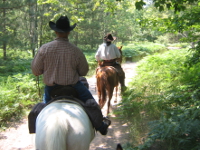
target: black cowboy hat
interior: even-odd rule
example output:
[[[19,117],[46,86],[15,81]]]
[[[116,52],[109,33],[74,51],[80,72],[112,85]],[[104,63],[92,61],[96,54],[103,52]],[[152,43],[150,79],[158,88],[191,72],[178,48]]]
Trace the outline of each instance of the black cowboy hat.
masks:
[[[114,40],[113,36],[109,33],[110,34],[107,34],[104,38],[105,41],[110,42]]]
[[[76,26],[76,24],[75,24],[72,26],[70,26],[70,22],[67,16],[62,16],[55,22],[57,23],[55,23],[51,21],[49,23],[50,28],[55,31],[60,32],[68,32],[73,30]]]

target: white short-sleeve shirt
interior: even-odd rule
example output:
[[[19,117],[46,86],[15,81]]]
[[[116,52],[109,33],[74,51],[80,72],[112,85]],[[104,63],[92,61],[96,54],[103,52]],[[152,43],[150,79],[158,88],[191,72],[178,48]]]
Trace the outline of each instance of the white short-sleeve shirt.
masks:
[[[96,53],[95,57],[97,61],[102,60],[109,60],[113,59],[120,58],[121,55],[119,49],[113,44],[109,44],[111,45],[107,46],[106,43],[102,43],[104,44],[99,45],[99,47]]]

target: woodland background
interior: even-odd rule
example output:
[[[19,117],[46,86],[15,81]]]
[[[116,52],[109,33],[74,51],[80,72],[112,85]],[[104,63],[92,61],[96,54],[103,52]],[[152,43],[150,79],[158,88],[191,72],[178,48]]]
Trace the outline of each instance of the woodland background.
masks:
[[[95,53],[98,47],[103,41],[103,36],[108,33],[111,33],[118,38],[114,43],[118,46],[123,45],[123,62],[128,61],[138,61],[138,75],[134,77],[132,82],[123,96],[119,109],[115,113],[130,125],[131,142],[123,146],[126,150],[133,149],[142,149],[193,150],[200,149],[200,118],[199,103],[200,95],[200,65],[199,61],[200,51],[200,0],[127,0],[80,0],[0,0],[0,110],[0,124],[1,130],[9,127],[10,122],[15,121],[26,114],[26,110],[30,110],[33,105],[41,100],[42,90],[43,89],[42,78],[35,78],[32,74],[30,68],[30,63],[40,46],[45,43],[51,41],[55,38],[54,32],[50,29],[48,24],[50,20],[55,22],[61,15],[67,15],[72,24],[77,23],[77,27],[70,33],[70,41],[82,49],[87,59],[90,66],[90,71],[88,76],[94,74],[97,64],[94,58]],[[173,46],[173,50],[168,49]]]
[[[102,41],[102,37],[109,32],[118,38],[118,42],[124,43],[136,41],[142,42],[143,41],[149,41],[154,42],[158,40],[161,42],[176,42],[182,37],[188,41],[186,42],[194,42],[198,41],[197,36],[199,28],[198,29],[199,15],[199,9],[198,0],[190,0],[186,1],[184,0],[172,1],[158,0],[154,2],[152,0],[142,1],[137,1],[127,0],[123,1],[105,0],[104,1],[96,0],[78,1],[80,0],[2,0],[0,3],[0,44],[3,50],[3,58],[7,59],[7,51],[12,50],[30,51],[33,56],[39,47],[43,44],[50,41],[54,38],[54,33],[50,29],[48,24],[50,20],[55,21],[62,15],[67,15],[71,21],[71,24],[77,23],[77,26],[70,37],[74,44],[86,50],[96,50],[98,46]],[[168,38],[164,38],[162,37],[168,33]],[[165,8],[169,8],[169,10],[163,11]],[[156,10],[155,6],[160,8]],[[171,36],[170,33],[174,33]]]

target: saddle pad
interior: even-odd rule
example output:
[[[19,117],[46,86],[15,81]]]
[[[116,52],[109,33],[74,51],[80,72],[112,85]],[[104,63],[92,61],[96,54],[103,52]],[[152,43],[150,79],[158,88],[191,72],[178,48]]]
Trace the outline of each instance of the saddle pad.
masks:
[[[41,110],[47,105],[44,103],[37,103],[32,109],[29,114],[28,117],[28,123],[29,133],[32,134],[30,133],[35,133],[35,130],[36,126],[35,128],[36,119]]]
[[[35,133],[36,129],[36,121],[37,117],[43,108],[50,104],[51,103],[58,102],[56,103],[62,102],[69,103],[73,103],[78,105],[82,107],[84,109],[82,110],[85,110],[83,106],[82,106],[83,102],[79,101],[79,100],[74,98],[74,99],[71,98],[69,99],[65,97],[63,97],[59,99],[55,99],[46,104],[44,103],[38,103],[33,107],[28,116],[28,124],[29,132],[30,134]],[[82,104],[80,104],[81,102]]]

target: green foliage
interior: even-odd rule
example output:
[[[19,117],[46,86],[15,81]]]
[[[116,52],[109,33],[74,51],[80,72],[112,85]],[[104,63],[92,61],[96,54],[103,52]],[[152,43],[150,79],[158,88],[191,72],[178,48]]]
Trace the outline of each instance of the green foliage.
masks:
[[[40,100],[37,89],[36,84],[35,78],[32,74],[30,68],[31,60],[30,53],[26,53],[22,51],[11,51],[8,53],[9,59],[7,60],[0,60],[0,100],[1,98],[0,105],[0,110],[1,108],[0,117],[0,127],[6,126],[8,122],[12,119],[18,119],[23,116],[23,113],[25,109],[29,108],[39,101]],[[39,86],[43,86],[42,84]]]
[[[182,36],[179,32],[178,34],[173,33],[169,33],[159,36],[157,40],[155,40],[156,43],[160,43],[165,45],[169,45],[180,44],[174,47],[182,47],[183,48],[182,44],[183,46],[184,44],[188,46],[189,45],[186,41],[186,43],[181,42],[183,43],[180,43],[180,38],[181,40]]]
[[[178,12],[183,11],[186,9],[186,5],[189,4],[200,2],[197,0],[183,0],[185,1],[179,0],[170,0],[172,1],[164,0],[155,0],[154,3],[154,7],[155,7],[160,11],[164,11],[166,9],[174,9],[174,12]],[[143,8],[143,6],[147,5],[146,1],[145,0],[141,0],[141,1],[135,3],[137,9],[139,9],[139,10]]]
[[[76,45],[83,47],[89,47],[94,50],[102,41],[103,36],[109,32],[110,32],[115,36],[117,36],[118,41],[123,43],[131,41],[146,41],[155,42],[161,35],[163,38],[163,33],[170,32],[174,33],[180,32],[183,34],[188,36],[187,42],[197,42],[199,30],[199,1],[191,0],[181,1],[177,1],[156,0],[155,2],[147,1],[114,1],[110,0],[98,1],[99,0],[83,2],[68,0],[37,0],[39,1],[31,0],[7,0],[0,2],[0,6],[2,10],[1,17],[1,24],[2,28],[0,31],[1,38],[0,42],[5,52],[9,52],[10,49],[20,49],[25,51],[28,49],[32,51],[32,55],[34,55],[36,50],[43,44],[52,40],[55,35],[50,30],[48,23],[50,20],[55,21],[62,15],[66,15],[69,17],[71,24],[77,23],[78,25],[70,36],[70,40]],[[169,11],[161,12],[155,11],[155,7],[159,8],[159,10],[170,9]],[[174,15],[171,9],[181,12]],[[134,8],[141,9],[140,12]],[[180,11],[184,9],[184,12]]]
[[[87,75],[88,76],[94,75],[97,67],[98,65],[97,60],[96,62],[95,55],[96,51],[88,51],[83,53],[85,54],[85,55],[89,65],[89,71]]]
[[[0,127],[5,126],[8,120],[20,118],[23,114],[24,109],[30,108],[34,104],[39,100],[35,83],[34,78],[32,75],[24,73],[20,73],[18,74],[13,75],[6,77],[0,77],[0,91],[1,89],[0,97],[1,101],[0,102],[0,110],[1,108],[0,117]]]
[[[188,56],[188,59],[185,64],[189,67],[191,67],[195,64],[198,64],[200,61],[200,41],[198,42],[196,47],[190,49],[191,54],[192,55]]]
[[[146,149],[155,147],[159,142],[161,144],[162,149],[168,149],[172,150],[181,149],[185,150],[190,149],[200,149],[199,140],[199,135],[200,131],[198,127],[200,122],[199,113],[199,101],[200,97],[199,90],[200,83],[199,78],[200,70],[199,72],[200,63],[195,64],[189,69],[185,66],[186,58],[190,56],[187,50],[182,49],[180,50],[172,50],[164,53],[146,57],[141,61],[139,63],[137,71],[137,75],[129,85],[130,89],[125,92],[121,106],[117,113],[127,120],[131,125],[131,130],[133,144],[132,149]],[[144,143],[138,146],[139,140],[142,137],[146,137],[145,133],[148,133],[147,138],[144,138]]]
[[[166,51],[166,49],[164,45],[151,43],[144,43],[146,44],[142,43],[144,44],[130,44],[123,46],[122,53],[123,51],[123,59],[126,61],[134,61],[132,62],[140,60],[144,57],[155,53],[160,52],[158,53]]]
[[[172,8],[178,13],[174,13],[170,10],[164,12],[166,13],[160,13],[156,11],[153,13],[157,13],[157,15],[148,15],[148,12],[139,22],[139,23],[142,29],[144,29],[144,33],[147,29],[147,31],[151,32],[152,37],[154,37],[157,39],[153,41],[159,42],[164,44],[178,42],[180,41],[183,42],[191,43],[191,51],[193,51],[193,55],[191,59],[192,60],[188,60],[188,65],[189,63],[191,64],[195,62],[198,62],[199,54],[199,46],[198,46],[200,34],[199,21],[200,23],[199,17],[200,13],[199,4],[199,0],[195,1],[196,0],[188,1],[176,1],[178,2],[173,1],[169,2],[157,0],[154,4],[154,6],[162,10],[164,10],[167,5],[170,4],[169,8]],[[150,4],[147,9],[146,12],[147,12],[152,9],[153,11],[153,9]],[[152,31],[156,31],[156,36],[154,35]],[[144,38],[147,39],[149,38]]]
[[[8,56],[9,59],[6,60],[0,59],[0,76],[7,76],[15,74],[19,72],[30,72],[30,66],[32,57],[31,59],[30,55],[32,54],[26,52],[20,51],[9,51]],[[1,48],[0,50],[0,57],[1,55]]]
[[[140,10],[144,7],[142,6],[146,4],[146,3],[142,1],[139,1],[135,2],[135,5],[138,10]]]

